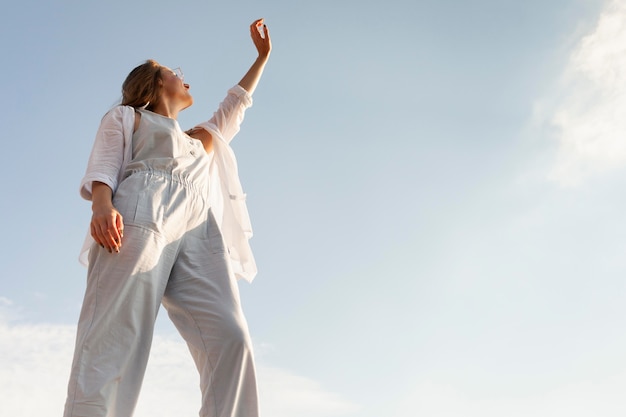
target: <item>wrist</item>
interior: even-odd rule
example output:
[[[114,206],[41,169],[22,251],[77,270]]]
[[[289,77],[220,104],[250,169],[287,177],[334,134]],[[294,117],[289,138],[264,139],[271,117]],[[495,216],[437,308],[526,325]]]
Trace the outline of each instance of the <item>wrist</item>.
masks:
[[[96,200],[92,200],[92,212],[100,212],[108,210],[113,207],[112,201],[110,200],[102,199],[98,199]]]
[[[268,60],[269,58],[270,53],[269,51],[264,53],[259,53],[259,55],[257,57],[256,62],[264,65]]]
[[[112,205],[112,192],[111,188],[107,185],[103,183],[99,182],[94,182],[92,186],[92,210],[98,208],[105,208]]]

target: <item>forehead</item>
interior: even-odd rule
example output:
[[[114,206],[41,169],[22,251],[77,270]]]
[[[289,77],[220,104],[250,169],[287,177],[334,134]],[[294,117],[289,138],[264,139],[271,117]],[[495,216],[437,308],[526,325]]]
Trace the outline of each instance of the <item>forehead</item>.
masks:
[[[172,69],[166,66],[161,66],[160,69],[161,77],[172,78],[182,79],[182,70],[181,72],[179,68]]]

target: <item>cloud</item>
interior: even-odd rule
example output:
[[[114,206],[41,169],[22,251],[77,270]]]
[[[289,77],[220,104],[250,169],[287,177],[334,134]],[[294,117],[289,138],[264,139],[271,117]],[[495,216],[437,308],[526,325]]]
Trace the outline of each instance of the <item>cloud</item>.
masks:
[[[626,372],[601,378],[574,381],[543,392],[528,393],[527,389],[520,389],[517,396],[509,392],[500,395],[496,392],[482,393],[477,391],[476,387],[464,388],[439,381],[423,381],[414,385],[412,390],[398,403],[397,408],[388,414],[392,417],[411,417],[418,416],[441,417],[505,417],[552,417],[557,416],[580,417],[598,416],[609,417],[620,417],[626,415],[626,402],[623,393],[626,388]]]
[[[272,416],[294,416],[303,417],[338,416],[349,415],[360,410],[358,406],[343,399],[338,395],[327,391],[317,382],[308,378],[296,375],[281,369],[263,367],[259,368],[260,385],[260,392],[262,403],[262,410],[265,415]]]
[[[36,325],[14,324],[0,318],[0,390],[2,397],[0,404],[0,416],[35,417],[61,415],[64,406],[66,387],[73,350],[76,327],[59,325]],[[200,402],[197,373],[186,347],[180,338],[156,334],[154,339],[153,346],[144,385],[134,417],[163,417],[175,415],[197,415]],[[326,390],[316,381],[286,371],[261,364],[259,368],[259,382],[263,414],[277,417],[310,416],[323,417],[340,416],[355,411],[357,407],[333,393]],[[3,306],[10,306],[10,300],[0,299]]]
[[[605,7],[592,31],[581,39],[571,55],[563,76],[563,82],[558,92],[553,99],[556,103],[548,118],[550,124],[555,130],[559,145],[555,163],[549,175],[550,179],[566,186],[576,185],[588,178],[626,165],[626,1],[614,0]]]
[[[12,300],[2,296],[0,296],[0,323],[7,322],[13,319],[15,315],[15,308]]]
[[[0,416],[43,416],[62,415],[62,411],[68,374],[71,359],[75,328],[68,326],[25,325],[20,327],[5,322],[0,322],[0,391],[3,397],[0,403]]]

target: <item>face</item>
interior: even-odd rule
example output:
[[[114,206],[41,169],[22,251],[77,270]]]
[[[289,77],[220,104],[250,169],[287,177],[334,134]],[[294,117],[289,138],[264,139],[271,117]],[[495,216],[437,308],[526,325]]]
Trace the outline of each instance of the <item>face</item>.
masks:
[[[179,69],[178,73],[167,67],[161,67],[162,89],[162,96],[172,100],[179,101],[181,105],[181,110],[190,106],[193,104],[193,98],[189,92],[190,84],[185,84],[182,78],[182,73]]]

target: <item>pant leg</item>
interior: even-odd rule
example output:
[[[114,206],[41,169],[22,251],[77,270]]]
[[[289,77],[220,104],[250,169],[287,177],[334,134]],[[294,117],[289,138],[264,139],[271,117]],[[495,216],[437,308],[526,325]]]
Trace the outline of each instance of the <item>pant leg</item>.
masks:
[[[202,397],[201,417],[258,417],[258,401],[255,370],[251,342],[246,322],[241,307],[237,283],[230,268],[222,237],[210,211],[207,221],[187,233],[182,240],[177,260],[173,268],[163,301],[170,317],[187,343],[199,372]]]
[[[79,321],[77,339],[64,417],[130,417],[135,406],[145,371],[152,339],[155,320],[166,284],[166,279],[158,279],[162,276],[168,277],[172,255],[158,236],[143,228],[126,225],[123,250],[117,255],[95,246],[91,257],[87,288]]]

